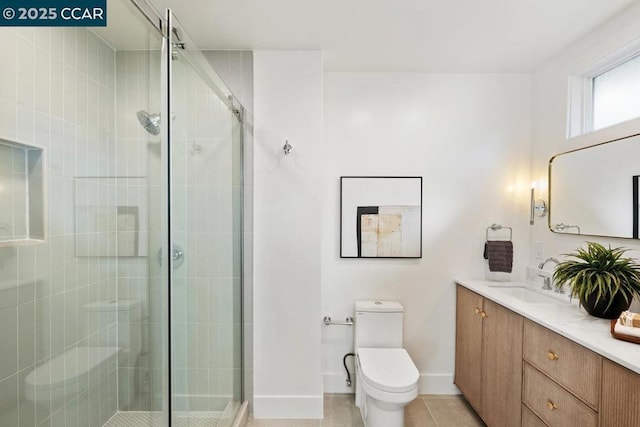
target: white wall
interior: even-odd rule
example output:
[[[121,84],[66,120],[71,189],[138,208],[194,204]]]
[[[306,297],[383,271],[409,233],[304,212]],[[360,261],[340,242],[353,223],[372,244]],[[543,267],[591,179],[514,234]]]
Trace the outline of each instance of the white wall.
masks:
[[[566,138],[568,101],[567,99],[569,76],[597,63],[616,50],[634,43],[640,47],[640,5],[636,5],[616,16],[600,27],[559,54],[536,72],[533,76],[532,140],[532,176],[537,177],[546,177],[548,160],[554,154],[633,134],[640,133],[640,120],[632,121],[568,140]],[[634,240],[555,234],[549,230],[545,221],[540,221],[531,230],[531,245],[543,244],[545,256],[555,256],[572,251],[579,246],[584,246],[585,240],[595,241],[614,246],[623,246],[633,249],[635,257],[639,255],[640,245]],[[530,252],[530,265],[539,263],[532,248]]]
[[[528,259],[528,208],[531,84],[529,75],[327,73],[325,77],[324,134],[326,157],[323,189],[326,201],[323,207],[322,314],[341,319],[352,314],[354,300],[372,298],[398,300],[405,306],[404,344],[421,373],[420,393],[454,393],[458,390],[453,386],[455,321],[455,296],[454,277],[484,277],[488,270],[482,255],[486,227],[493,223],[514,227],[514,278],[524,278],[524,268]],[[423,176],[423,259],[387,260],[339,259],[339,179],[341,175]],[[324,392],[347,392],[342,356],[353,350],[352,328],[332,326],[323,328],[322,343]]]
[[[324,108],[320,112],[322,79],[320,54],[307,52],[257,52],[254,59],[256,138],[255,171],[255,293],[254,324],[256,417],[317,417],[322,392],[347,392],[341,357],[352,350],[352,328],[319,326],[323,314],[339,320],[352,313],[354,300],[366,298],[397,299],[405,305],[405,345],[421,373],[421,393],[452,393],[455,318],[453,277],[487,277],[487,268],[481,252],[487,226],[495,222],[514,227],[514,278],[523,279],[526,265],[536,265],[534,242],[543,242],[545,257],[565,253],[584,243],[584,238],[550,233],[543,218],[533,228],[528,225],[528,201],[530,180],[546,180],[548,158],[557,153],[640,130],[640,122],[629,123],[566,142],[567,76],[606,56],[610,51],[640,37],[640,5],[618,16],[547,64],[531,77],[527,75],[498,75],[330,73],[324,75]],[[356,260],[339,258],[339,177],[343,175],[415,175],[424,176],[423,258],[419,260]],[[294,154],[286,159],[279,150],[287,137],[294,147]],[[600,239],[640,250],[640,246],[628,240]],[[307,225],[322,223],[322,233]]]
[[[321,231],[323,207],[322,182],[323,170],[322,109],[322,57],[320,52],[272,51],[255,51],[254,56],[254,165],[254,413],[256,418],[322,418],[320,287],[321,283]],[[286,138],[293,147],[293,153],[285,157],[282,150]]]

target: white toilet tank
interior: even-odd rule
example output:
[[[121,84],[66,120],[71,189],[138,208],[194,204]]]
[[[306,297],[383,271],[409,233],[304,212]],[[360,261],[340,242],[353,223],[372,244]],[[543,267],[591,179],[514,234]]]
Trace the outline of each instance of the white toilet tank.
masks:
[[[89,319],[89,323],[97,322],[100,324],[117,322],[118,334],[107,334],[108,342],[101,342],[100,346],[107,346],[120,347],[122,353],[128,358],[128,362],[124,362],[123,366],[133,366],[129,363],[134,363],[138,357],[140,352],[140,302],[134,299],[124,300],[98,301],[85,305],[84,309],[88,312]]]
[[[403,307],[399,302],[391,301],[377,301],[365,300],[365,301],[355,301],[354,349],[370,347],[381,348],[403,348]]]

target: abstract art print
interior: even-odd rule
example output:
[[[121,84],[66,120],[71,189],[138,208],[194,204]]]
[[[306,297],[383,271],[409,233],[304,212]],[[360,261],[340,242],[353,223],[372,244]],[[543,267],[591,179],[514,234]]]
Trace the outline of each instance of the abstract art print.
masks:
[[[341,197],[340,204],[341,209],[340,230],[340,258],[422,258],[422,177],[378,177],[344,176],[340,178]]]

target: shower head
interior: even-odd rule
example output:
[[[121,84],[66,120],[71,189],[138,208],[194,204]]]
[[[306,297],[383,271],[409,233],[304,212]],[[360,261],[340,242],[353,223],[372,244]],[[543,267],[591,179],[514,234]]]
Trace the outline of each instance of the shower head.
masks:
[[[143,110],[137,112],[137,117],[140,123],[144,128],[147,132],[153,135],[160,135],[160,123],[161,119],[159,114],[150,114]]]

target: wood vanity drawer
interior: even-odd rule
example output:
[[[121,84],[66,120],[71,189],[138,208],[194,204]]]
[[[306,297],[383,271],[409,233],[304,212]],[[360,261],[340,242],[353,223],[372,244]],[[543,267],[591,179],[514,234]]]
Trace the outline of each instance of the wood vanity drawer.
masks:
[[[582,427],[598,426],[598,414],[571,394],[529,364],[524,362],[523,393],[523,402],[545,423],[550,426],[558,426],[567,427],[571,426]]]
[[[526,320],[524,326],[524,345],[523,358],[528,362],[577,396],[594,409],[598,409],[602,359],[599,355],[533,322]]]
[[[522,407],[522,427],[547,427],[547,425],[538,418],[527,406],[523,404]]]

